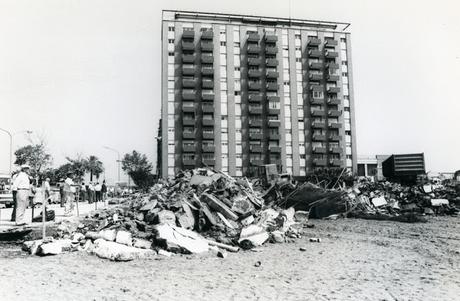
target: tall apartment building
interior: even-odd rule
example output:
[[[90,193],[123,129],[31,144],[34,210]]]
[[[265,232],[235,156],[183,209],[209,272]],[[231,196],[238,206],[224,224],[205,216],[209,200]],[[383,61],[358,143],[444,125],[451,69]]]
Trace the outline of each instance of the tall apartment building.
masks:
[[[317,168],[333,167],[337,168],[346,167],[355,172],[357,167],[350,33],[345,31],[349,24],[342,23],[249,16],[177,11],[163,11],[162,28],[162,93],[161,150],[159,156],[159,168],[163,177],[173,175],[180,170],[204,166],[211,166],[235,176],[252,176],[258,165],[273,163],[278,165],[280,172],[287,172],[295,176],[303,176]]]

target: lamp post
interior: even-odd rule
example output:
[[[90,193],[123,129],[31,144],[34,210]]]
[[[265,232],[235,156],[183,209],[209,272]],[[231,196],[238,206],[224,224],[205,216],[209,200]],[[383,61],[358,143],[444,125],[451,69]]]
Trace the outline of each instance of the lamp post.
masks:
[[[13,149],[13,136],[17,134],[25,132],[25,133],[30,134],[33,132],[29,130],[22,131],[12,134],[8,130],[1,128],[0,127],[0,131],[2,131],[8,134],[10,142],[9,149],[10,156],[9,161],[9,174],[11,175],[12,171],[12,167]]]
[[[117,161],[118,165],[118,183],[120,183],[120,161],[121,163],[120,158],[120,152],[117,150],[113,148],[107,146],[103,146],[103,148],[110,150],[116,153],[117,153],[118,159]]]

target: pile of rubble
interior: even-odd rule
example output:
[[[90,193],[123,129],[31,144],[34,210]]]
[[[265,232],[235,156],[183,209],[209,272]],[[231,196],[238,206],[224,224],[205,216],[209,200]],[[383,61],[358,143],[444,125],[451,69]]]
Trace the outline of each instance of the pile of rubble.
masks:
[[[197,169],[179,174],[175,179],[157,183],[148,194],[139,194],[128,199],[121,200],[117,206],[94,212],[81,221],[80,226],[59,225],[62,229],[60,237],[68,239],[76,249],[86,250],[102,257],[114,260],[128,260],[147,255],[154,250],[165,255],[171,253],[203,253],[212,251],[223,257],[226,251],[236,252],[240,249],[251,249],[268,242],[281,243],[299,238],[302,228],[307,226],[309,212],[290,208],[283,209],[274,202],[279,199],[279,190],[273,186],[266,191],[260,186],[254,185],[245,178],[235,179],[225,174],[206,169]]]
[[[393,220],[407,222],[423,222],[427,220],[422,217],[428,215],[451,215],[455,216],[459,215],[460,209],[460,197],[454,188],[452,187],[429,183],[423,185],[405,186],[397,183],[385,182],[373,182],[365,180],[358,183],[351,189],[349,189],[346,198],[350,208],[347,212],[347,216],[371,219]]]

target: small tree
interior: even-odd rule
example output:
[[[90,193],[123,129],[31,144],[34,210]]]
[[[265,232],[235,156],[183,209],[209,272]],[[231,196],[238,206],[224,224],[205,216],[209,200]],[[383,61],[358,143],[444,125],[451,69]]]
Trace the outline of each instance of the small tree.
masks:
[[[97,177],[95,178],[99,179],[100,174],[104,171],[104,169],[102,161],[99,160],[98,157],[91,155],[85,161],[85,165],[86,169],[90,174],[90,181],[93,181],[93,175]]]
[[[39,143],[32,145],[33,144],[27,145],[16,150],[15,153],[16,159],[14,163],[17,165],[21,165],[26,164],[30,165],[32,174],[35,175],[40,174],[46,167],[50,165],[52,161],[52,157],[46,150],[46,146],[43,141]]]
[[[122,160],[122,168],[133,180],[136,185],[141,189],[145,190],[152,186],[154,182],[155,176],[150,172],[153,168],[152,164],[148,160],[146,155],[138,152],[134,150],[131,154],[125,154]]]
[[[87,170],[87,161],[84,159],[79,155],[74,159],[67,157],[65,158],[70,162],[63,165],[59,168],[60,172],[59,173],[65,177],[67,173],[71,172],[74,178],[74,179],[78,181],[82,181],[85,174]]]

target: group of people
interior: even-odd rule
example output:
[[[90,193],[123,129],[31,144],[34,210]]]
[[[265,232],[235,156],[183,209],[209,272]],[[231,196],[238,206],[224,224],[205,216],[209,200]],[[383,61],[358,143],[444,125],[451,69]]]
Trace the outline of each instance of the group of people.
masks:
[[[107,196],[107,186],[105,180],[104,180],[101,185],[99,182],[94,183],[92,182],[87,183],[89,184],[82,183],[80,187],[80,199],[83,201],[88,201],[88,203],[100,202],[104,202],[106,200]]]

